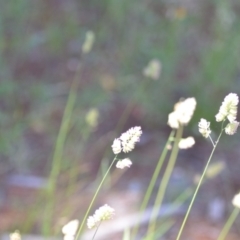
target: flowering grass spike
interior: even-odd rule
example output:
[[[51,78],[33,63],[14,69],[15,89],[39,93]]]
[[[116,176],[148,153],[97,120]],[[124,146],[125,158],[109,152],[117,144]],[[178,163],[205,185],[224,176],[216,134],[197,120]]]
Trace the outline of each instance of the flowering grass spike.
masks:
[[[195,142],[194,138],[190,136],[191,137],[183,138],[179,141],[179,145],[178,145],[180,149],[187,149],[192,147],[195,143]]]
[[[216,121],[219,122],[224,121],[226,118],[230,121],[228,122],[232,122],[236,120],[237,112],[237,107],[239,100],[238,95],[234,93],[229,93],[224,99],[218,113],[215,117],[216,117]]]
[[[112,149],[114,154],[119,154],[122,150],[121,145],[121,141],[119,139],[115,139],[112,145]]]
[[[188,98],[186,99],[181,101],[175,104],[173,112],[169,114],[168,119],[168,125],[172,128],[176,129],[179,128],[179,125],[187,125],[191,119],[195,110],[196,106],[196,99],[194,98]]]
[[[130,168],[132,164],[131,160],[127,158],[126,158],[122,160],[119,160],[116,165],[116,168],[124,169],[126,167]]]
[[[236,207],[240,209],[240,193],[239,193],[235,195],[232,201],[232,204]]]
[[[126,132],[121,135],[120,138],[122,145],[123,152],[127,153],[128,152],[132,151],[134,148],[136,143],[140,141],[140,137],[142,133],[141,127],[133,127]]]
[[[79,225],[79,221],[76,219],[74,220],[73,220],[69,222],[65,225],[64,225],[62,229],[62,233],[64,234],[64,240],[69,240],[74,239],[76,233]]]
[[[211,132],[210,126],[210,122],[209,122],[205,119],[201,118],[199,124],[198,123],[199,131],[203,136],[203,137],[208,138]]]
[[[112,149],[115,155],[121,152],[122,151],[125,153],[132,151],[134,148],[136,143],[140,141],[140,137],[142,134],[142,132],[141,127],[138,126],[131,128],[120,136],[120,138],[115,139],[112,145]]]
[[[85,41],[82,46],[82,51],[83,53],[87,53],[91,51],[93,45],[95,40],[95,36],[94,32],[90,31],[89,30],[86,34],[86,36]]]
[[[154,80],[158,80],[160,76],[161,72],[161,68],[162,68],[160,61],[158,59],[155,59],[151,60],[148,64],[146,68],[144,68],[143,73],[143,75],[150,78]]]
[[[239,125],[239,123],[240,122],[235,121],[228,123],[228,124],[225,128],[225,133],[229,135],[231,135],[235,134]]]
[[[106,204],[105,205],[96,210],[93,216],[89,216],[88,220],[87,221],[87,225],[89,229],[91,229],[98,226],[102,221],[109,220],[114,216],[115,212],[115,210]]]
[[[19,231],[16,230],[16,231],[10,234],[9,236],[10,240],[21,240],[21,236],[19,232]]]

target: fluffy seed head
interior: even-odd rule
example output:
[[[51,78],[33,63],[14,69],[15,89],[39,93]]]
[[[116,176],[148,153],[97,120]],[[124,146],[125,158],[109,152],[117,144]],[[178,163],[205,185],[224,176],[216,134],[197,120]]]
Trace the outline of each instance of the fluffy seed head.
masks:
[[[215,117],[217,122],[220,122],[226,119],[226,118],[230,121],[228,122],[232,122],[236,120],[237,112],[237,107],[239,100],[238,95],[234,93],[229,93],[224,99],[218,113]]]
[[[90,31],[89,30],[86,34],[85,41],[83,45],[82,46],[82,51],[83,53],[87,53],[91,51],[93,45],[95,40],[95,36],[94,32]]]
[[[119,154],[122,150],[121,145],[121,143],[120,139],[115,139],[112,145],[112,149],[114,154]]]
[[[180,128],[179,127],[179,117],[177,113],[178,112],[173,111],[175,112],[170,113],[168,116],[168,124],[171,128],[176,129]]]
[[[162,67],[160,61],[158,59],[155,59],[151,60],[148,64],[146,68],[144,68],[143,73],[143,75],[154,80],[158,80],[161,73],[161,69]]]
[[[126,167],[130,168],[132,164],[131,160],[128,158],[124,158],[126,159],[120,160],[118,161],[116,165],[116,168],[124,169]]]
[[[195,142],[194,138],[190,136],[191,137],[183,138],[180,140],[178,145],[180,149],[187,149],[192,147],[195,143]]]
[[[96,210],[93,216],[90,216],[87,221],[87,225],[89,229],[93,228],[97,226],[103,221],[112,219],[115,213],[115,210],[106,204],[105,205]]]
[[[196,99],[192,97],[193,98],[188,98],[179,102],[175,104],[173,112],[169,114],[168,119],[168,125],[172,128],[179,128],[179,125],[187,125],[191,119],[195,110],[196,106]]]
[[[10,239],[11,240],[21,240],[21,236],[19,232],[19,231],[16,230],[16,231],[12,233],[9,235]]]
[[[240,208],[240,193],[236,194],[238,195],[235,195],[232,201],[232,203],[235,207]]]
[[[63,226],[62,231],[62,232],[65,236],[64,240],[65,239],[71,239],[71,236],[73,239],[75,235],[79,225],[79,221],[76,219],[74,220],[73,220],[69,222],[65,225]]]
[[[87,220],[87,225],[89,229],[91,229],[95,227],[96,226],[96,222],[94,216],[89,216]]]
[[[134,148],[136,143],[140,141],[140,137],[142,133],[141,127],[137,126],[137,127],[130,128],[130,129],[121,135],[119,139],[121,140],[122,148],[123,152],[127,153],[128,152],[132,151]]]
[[[198,123],[199,131],[203,136],[203,137],[208,138],[211,132],[210,127],[210,122],[209,122],[205,119],[201,118],[199,124]]]
[[[229,135],[231,135],[235,134],[239,125],[239,123],[240,122],[235,121],[228,123],[228,124],[225,128],[225,133]]]

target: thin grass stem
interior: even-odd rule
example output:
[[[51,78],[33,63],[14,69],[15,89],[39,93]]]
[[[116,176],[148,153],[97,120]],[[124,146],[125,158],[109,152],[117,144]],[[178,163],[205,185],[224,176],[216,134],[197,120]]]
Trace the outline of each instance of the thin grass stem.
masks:
[[[156,223],[159,211],[161,208],[162,203],[166,190],[169,180],[176,162],[177,157],[179,148],[178,145],[180,140],[182,136],[183,130],[183,126],[180,125],[177,131],[176,136],[174,143],[173,149],[167,166],[163,176],[162,181],[158,190],[157,197],[156,197],[153,209],[150,220],[150,224],[149,224],[147,232],[147,237],[148,235],[150,236],[155,233],[154,232],[156,227]]]
[[[218,240],[224,240],[226,237],[233,224],[237,217],[239,213],[240,209],[239,209],[235,207],[235,208],[232,212],[228,219],[219,235]]]
[[[159,239],[173,226],[175,222],[172,220],[164,219],[164,222],[162,222],[161,226],[156,232],[151,234],[151,236],[147,236],[142,240],[155,239]]]
[[[214,148],[215,145],[210,135],[209,134],[209,138]]]
[[[215,145],[214,146],[209,158],[202,174],[195,191],[189,206],[186,214],[184,218],[183,222],[181,226],[178,234],[176,240],[179,240],[183,231],[185,225],[187,220],[192,207],[195,200],[200,187],[204,178],[204,177],[209,165],[218,143],[220,139],[224,129],[222,127],[221,133],[220,133]]]
[[[92,240],[94,240],[95,237],[100,226],[101,222],[100,222],[97,227],[94,233]]]
[[[117,155],[116,155],[109,167],[102,179],[93,197],[85,214],[80,226],[76,235],[75,240],[77,240],[80,235],[84,225],[87,217],[97,196],[105,180],[113,165],[117,158]]]
[[[45,218],[43,222],[43,234],[45,235],[50,234],[52,217],[54,209],[55,196],[56,184],[57,180],[61,167],[61,163],[63,151],[64,146],[68,131],[69,131],[70,121],[74,107],[75,101],[76,101],[78,85],[79,83],[78,74],[80,70],[80,63],[78,69],[78,70],[72,83],[68,98],[64,112],[63,117],[60,128],[57,138],[54,152],[53,157],[51,170],[47,187],[47,205],[45,209]]]
[[[159,159],[156,167],[153,174],[149,184],[145,196],[144,194],[144,198],[140,207],[140,213],[144,211],[145,210],[150,198],[153,191],[154,186],[157,180],[157,178],[161,169],[165,159],[168,151],[168,147],[175,133],[174,129],[170,134],[166,143]],[[139,224],[137,224],[132,233],[132,239],[134,239],[137,233],[139,228]]]

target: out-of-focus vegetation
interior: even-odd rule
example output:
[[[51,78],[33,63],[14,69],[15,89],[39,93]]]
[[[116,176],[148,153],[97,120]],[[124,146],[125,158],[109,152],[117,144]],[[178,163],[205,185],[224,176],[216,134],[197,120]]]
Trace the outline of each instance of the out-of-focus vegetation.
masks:
[[[196,112],[191,123],[193,130],[201,116],[211,121],[217,111],[224,95],[232,91],[240,92],[240,4],[238,0],[224,1],[201,1],[115,0],[67,0],[40,0],[11,0],[0,2],[0,156],[4,171],[33,172],[48,175],[55,143],[71,84],[80,60],[82,61],[82,70],[79,75],[79,89],[63,156],[62,169],[68,169],[73,166],[79,166],[76,162],[81,157],[80,153],[90,134],[86,128],[86,115],[91,108],[99,109],[99,127],[96,134],[100,136],[116,127],[117,122],[130,102],[133,108],[131,115],[135,123],[140,123],[149,129],[165,129],[168,113],[172,111],[172,105],[182,97],[195,97],[198,103]],[[142,72],[149,61],[154,58],[159,59],[162,65],[160,80],[152,81],[143,77]],[[81,49],[86,33],[90,28],[95,34],[96,41],[92,51],[85,57],[81,57]],[[84,165],[81,170],[84,177]]]

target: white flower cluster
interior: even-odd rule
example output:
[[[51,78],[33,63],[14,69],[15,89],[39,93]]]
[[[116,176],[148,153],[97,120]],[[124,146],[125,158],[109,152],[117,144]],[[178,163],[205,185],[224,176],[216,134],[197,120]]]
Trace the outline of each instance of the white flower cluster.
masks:
[[[172,128],[176,129],[179,128],[180,125],[187,125],[191,119],[195,110],[196,106],[196,99],[194,98],[188,98],[175,104],[173,112],[169,114],[168,119],[168,125]]]
[[[239,101],[238,95],[234,93],[229,93],[224,99],[218,113],[217,113],[215,117],[217,122],[225,121],[228,118],[229,122],[225,128],[225,133],[229,135],[231,135],[235,134],[240,123],[236,121],[237,113],[237,109]],[[211,132],[210,127],[210,122],[204,119],[201,119],[198,125],[199,127],[199,131],[204,137],[208,138]]]
[[[112,149],[114,153],[114,154],[118,154],[123,151],[125,153],[132,151],[134,148],[136,143],[140,141],[140,137],[142,133],[141,127],[137,126],[130,129],[126,132],[122,134],[119,138],[115,139],[112,145]]]
[[[203,137],[208,138],[211,132],[210,127],[210,122],[209,122],[206,120],[202,118],[201,117],[199,124],[198,123],[199,131],[203,136]]]
[[[79,225],[79,221],[76,219],[74,220],[73,220],[69,222],[65,225],[64,225],[62,229],[62,233],[64,234],[64,238],[62,239],[67,240],[73,240],[75,239],[75,235],[77,231]]]
[[[16,231],[12,233],[9,235],[10,239],[11,240],[21,240],[21,236],[19,232],[19,231],[16,230]]]
[[[113,219],[112,218],[115,213],[115,210],[106,204],[105,205],[96,210],[93,216],[89,216],[88,220],[87,221],[87,225],[89,229],[91,229],[98,226],[102,221]]]
[[[192,147],[195,143],[195,142],[194,138],[190,136],[191,137],[183,138],[180,140],[178,145],[180,149],[187,149]]]
[[[148,64],[146,68],[144,68],[143,73],[144,76],[152,79],[155,80],[159,79],[161,72],[161,67],[162,69],[161,63],[158,59],[154,59],[152,60],[148,63]]]
[[[224,99],[218,113],[215,117],[216,117],[216,121],[219,122],[224,121],[226,118],[230,121],[228,122],[232,122],[236,120],[237,112],[237,107],[239,100],[237,94],[233,93],[229,93]]]
[[[216,117],[216,121],[220,122],[225,120],[228,119],[229,121],[228,125],[225,128],[225,130],[226,134],[231,135],[232,135],[236,132],[239,125],[239,122],[236,121],[237,113],[237,109],[239,101],[238,95],[234,93],[229,93],[224,99],[218,113],[215,117]]]
[[[120,160],[118,161],[116,165],[116,168],[123,169],[126,167],[128,167],[129,168],[132,164],[131,160],[128,158],[124,158],[126,159]]]
[[[121,143],[120,139],[116,139],[113,141],[112,148],[114,154],[119,154],[122,150]]]
[[[235,134],[239,125],[239,122],[235,121],[229,123],[228,124],[225,128],[225,130],[226,134],[231,135]]]
[[[235,195],[232,201],[232,203],[235,207],[240,208],[240,193],[236,194],[238,195]]]

